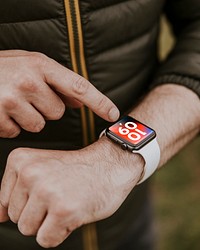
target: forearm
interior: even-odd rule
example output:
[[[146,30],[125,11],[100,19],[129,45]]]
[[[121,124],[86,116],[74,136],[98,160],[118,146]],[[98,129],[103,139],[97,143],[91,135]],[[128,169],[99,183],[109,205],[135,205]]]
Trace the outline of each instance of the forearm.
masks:
[[[165,84],[167,85],[160,86],[150,92],[142,102],[134,109],[131,111],[130,115],[154,128],[157,134],[158,141],[160,148],[161,152],[160,167],[165,163],[183,147],[191,140],[197,135],[200,130],[200,101],[197,95],[192,91],[184,87],[173,84]]]
[[[167,84],[158,87],[151,91],[129,114],[131,116],[153,128],[157,134],[157,138],[161,151],[161,155],[159,167],[163,166],[166,162],[190,141],[197,135],[200,129],[200,102],[198,96],[192,91],[182,86],[171,84]],[[103,152],[106,156],[111,158],[111,160],[120,162],[122,167],[127,167],[132,170],[132,176],[135,181],[131,184],[134,186],[141,176],[144,165],[144,162],[140,156],[135,154],[134,155],[127,151],[123,151],[118,145],[105,138],[104,138],[97,142],[98,152]],[[111,168],[116,166],[112,164]]]

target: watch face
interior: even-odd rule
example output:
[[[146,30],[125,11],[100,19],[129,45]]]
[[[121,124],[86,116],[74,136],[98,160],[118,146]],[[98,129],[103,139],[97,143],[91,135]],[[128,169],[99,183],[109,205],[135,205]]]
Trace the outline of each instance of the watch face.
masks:
[[[150,141],[156,136],[156,134],[154,130],[150,128],[138,121],[132,118],[132,117],[127,116],[122,119],[110,127],[107,131],[107,135],[112,139],[113,139],[122,145],[126,145],[128,149],[132,150],[136,150],[147,144]]]

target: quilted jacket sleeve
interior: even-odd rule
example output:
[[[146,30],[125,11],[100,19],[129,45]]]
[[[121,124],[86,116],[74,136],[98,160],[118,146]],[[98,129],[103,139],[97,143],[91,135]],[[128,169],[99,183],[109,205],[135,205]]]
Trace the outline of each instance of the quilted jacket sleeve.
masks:
[[[166,6],[165,10],[168,18],[172,25],[176,39],[176,44],[174,48],[166,60],[163,62],[154,79],[153,85],[159,85],[165,83],[175,83],[183,85],[193,90],[200,96],[200,0],[166,0]]]

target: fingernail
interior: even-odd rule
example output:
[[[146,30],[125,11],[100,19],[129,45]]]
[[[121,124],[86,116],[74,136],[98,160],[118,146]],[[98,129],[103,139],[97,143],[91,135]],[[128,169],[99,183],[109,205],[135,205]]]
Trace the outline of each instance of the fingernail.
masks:
[[[116,107],[112,108],[109,112],[109,119],[112,121],[116,121],[118,119],[120,114],[118,109]]]

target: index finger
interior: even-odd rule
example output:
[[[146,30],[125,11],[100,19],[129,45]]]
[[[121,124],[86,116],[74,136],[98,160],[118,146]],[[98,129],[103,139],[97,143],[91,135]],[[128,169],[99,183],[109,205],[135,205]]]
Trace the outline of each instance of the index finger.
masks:
[[[107,97],[99,91],[86,79],[72,71],[59,64],[52,59],[50,59],[45,65],[44,69],[45,79],[47,83],[51,86],[57,91],[66,96],[72,97],[74,98],[88,107],[94,112],[101,117],[106,120],[111,122],[116,121],[119,117],[119,111],[115,104]]]

